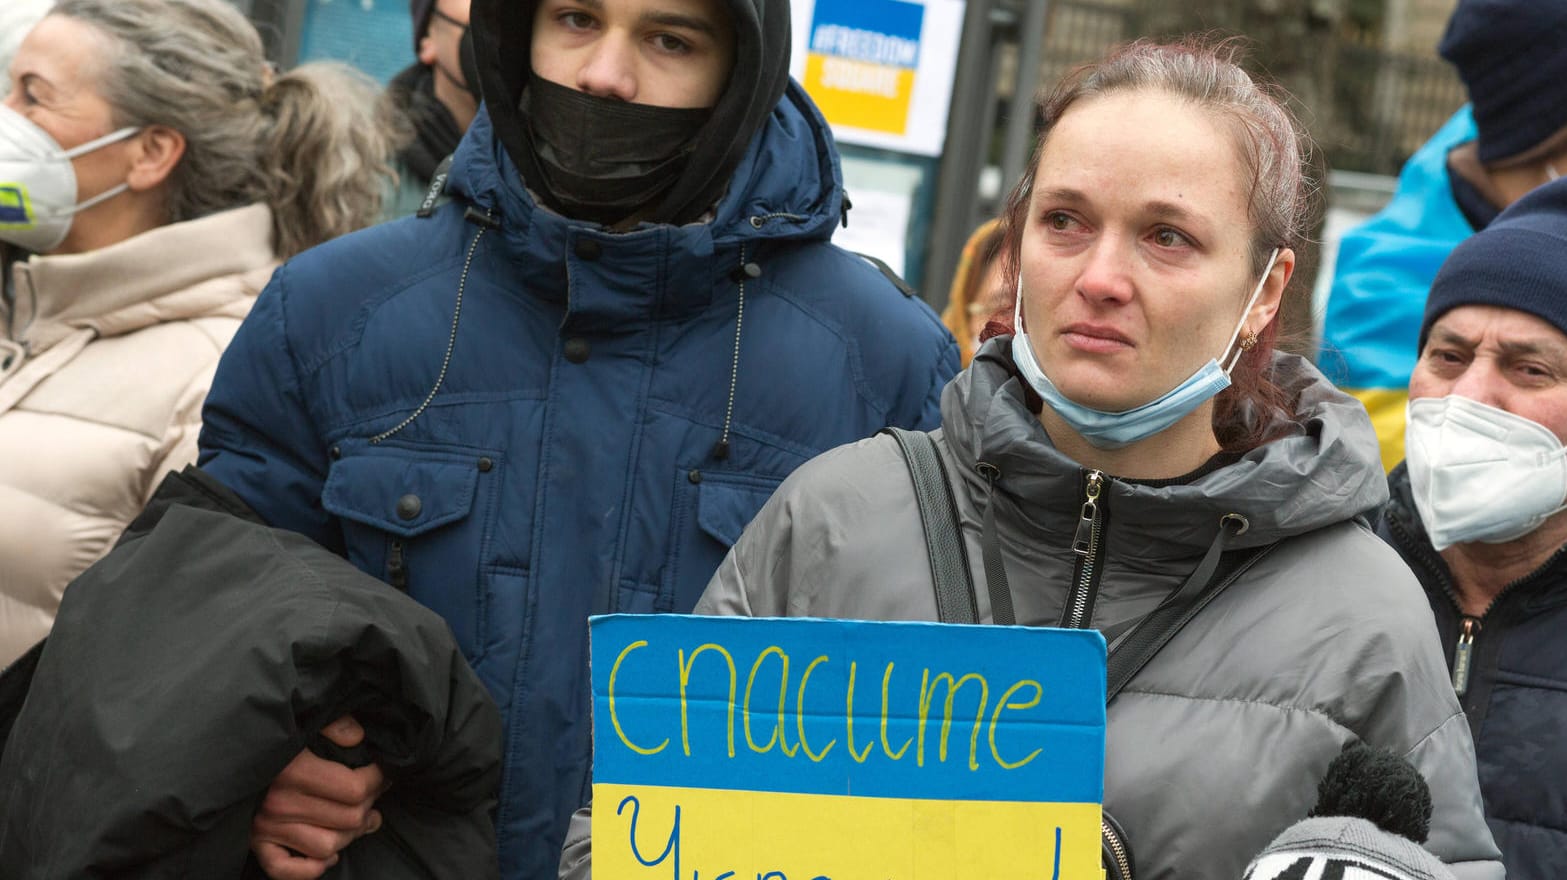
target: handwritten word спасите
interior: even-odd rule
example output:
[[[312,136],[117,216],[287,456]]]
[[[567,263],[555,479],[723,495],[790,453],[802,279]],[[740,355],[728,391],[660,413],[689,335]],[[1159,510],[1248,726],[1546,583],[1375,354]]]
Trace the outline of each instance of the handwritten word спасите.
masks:
[[[1011,682],[992,704],[990,683],[983,674],[922,670],[917,693],[906,687],[893,692],[894,662],[882,665],[880,702],[862,708],[856,698],[860,661],[849,660],[845,677],[840,659],[838,680],[846,681],[842,694],[845,750],[856,763],[865,763],[880,744],[882,754],[891,761],[901,761],[912,749],[915,766],[926,766],[926,725],[939,717],[941,724],[936,759],[945,763],[958,694],[971,684],[977,696],[969,739],[968,768],[978,770],[983,757],[1005,771],[1024,767],[1040,755],[1041,749],[1006,758],[997,742],[997,726],[1007,726],[1002,714],[1039,707],[1045,688],[1036,680],[1024,678]],[[709,654],[703,675],[727,673],[727,756],[736,757],[736,711],[746,747],[760,755],[778,747],[787,758],[803,757],[813,762],[824,761],[840,741],[835,737],[814,746],[806,739],[806,719],[823,715],[821,692],[808,693],[813,672],[834,662],[823,653],[807,662],[791,695],[791,657],[781,647],[771,646],[759,652],[750,665],[743,692],[739,690],[740,674],[733,652],[711,641],[688,652],[682,647],[667,655],[668,668],[677,684],[681,752],[691,756],[688,694],[698,659]],[[608,680],[607,705],[615,733],[623,746],[640,755],[653,756],[670,746],[671,737],[658,740],[646,730],[628,731],[617,708],[617,684],[624,664],[648,662],[649,658],[633,656],[651,647],[646,639],[628,643],[617,655]],[[889,719],[915,718],[917,731],[896,748],[889,739]],[[764,712],[776,719],[766,742],[757,742],[752,715]],[[867,738],[862,748],[856,745],[855,719],[879,723],[879,736]],[[759,675],[765,687],[775,674],[778,682],[776,704],[758,688]],[[980,749],[980,732],[985,731],[988,749]],[[796,742],[788,743],[791,716]],[[941,695],[939,714],[931,713]],[[967,711],[959,721],[968,724]]]

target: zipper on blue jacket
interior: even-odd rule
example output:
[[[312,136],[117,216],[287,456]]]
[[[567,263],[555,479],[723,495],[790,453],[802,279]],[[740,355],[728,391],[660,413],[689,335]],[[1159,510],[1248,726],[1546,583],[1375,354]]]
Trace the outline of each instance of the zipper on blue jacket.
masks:
[[[1077,557],[1072,588],[1069,594],[1061,623],[1063,628],[1086,628],[1091,621],[1099,574],[1104,554],[1102,535],[1104,520],[1104,510],[1100,500],[1107,479],[1102,472],[1095,470],[1087,474],[1084,489],[1084,501],[1081,507],[1072,547]]]
[[[393,538],[390,543],[389,555],[387,566],[387,582],[396,589],[406,591],[407,587],[407,569],[404,556],[404,549],[402,540],[398,538]]]

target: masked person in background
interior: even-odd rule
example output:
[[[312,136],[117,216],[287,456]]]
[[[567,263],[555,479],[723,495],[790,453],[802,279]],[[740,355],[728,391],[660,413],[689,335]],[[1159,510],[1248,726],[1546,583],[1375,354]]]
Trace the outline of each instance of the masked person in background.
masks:
[[[278,272],[224,356],[204,413],[201,466],[273,525],[304,533],[441,613],[502,711],[507,745],[498,824],[502,876],[516,880],[554,877],[566,822],[590,791],[588,616],[611,612],[689,611],[731,544],[782,478],[813,455],[891,425],[933,427],[941,389],[958,368],[956,346],[933,312],[863,260],[828,243],[846,210],[836,151],[823,118],[788,74],[791,30],[787,0],[474,0],[471,25],[485,101],[455,154],[443,207],[344,238],[296,258]],[[277,780],[255,820],[253,842],[262,866],[275,877],[318,877],[342,848],[379,822],[369,805],[382,774],[374,764],[353,772],[304,752]]]
[[[1433,279],[1456,244],[1492,222],[1500,211],[1534,188],[1567,173],[1567,91],[1560,86],[1567,76],[1567,0],[1459,0],[1437,50],[1462,78],[1470,101],[1403,165],[1392,201],[1372,218],[1347,232],[1339,245],[1330,296],[1326,305],[1319,362],[1326,374],[1365,405],[1378,435],[1386,470],[1404,459],[1405,404],[1425,299]]]
[[[1404,556],[1425,587],[1450,661],[1451,677],[1475,740],[1486,812],[1511,880],[1559,879],[1567,862],[1567,572],[1567,448],[1567,183],[1566,179],[1538,188],[1505,210],[1495,222],[1457,247],[1434,280],[1420,334],[1420,355],[1409,384],[1407,458],[1389,477],[1392,497],[1380,524],[1379,533]]]
[[[1462,878],[1502,877],[1481,812],[1472,751],[1417,582],[1361,520],[1387,498],[1365,410],[1300,358],[1274,352],[1277,319],[1306,225],[1303,137],[1280,100],[1256,84],[1221,46],[1138,42],[1067,78],[1045,101],[1033,162],[1007,202],[1004,254],[1018,298],[1012,334],[990,339],[944,394],[942,428],[928,437],[958,511],[955,540],[927,539],[900,441],[884,435],[830,452],[800,469],[774,495],[726,558],[698,606],[698,613],[902,620],[939,619],[933,571],[959,568],[975,585],[970,615],[980,621],[1099,629],[1109,642],[1112,670],[1154,630],[1169,640],[1126,680],[1108,706],[1105,798],[1108,850],[1131,850],[1139,879],[1240,877],[1248,858],[1311,808],[1322,773],[1346,743],[1358,740],[1408,758],[1431,783],[1434,807],[1429,848]]]
[[[200,408],[219,356],[277,262],[309,246],[375,221],[391,146],[374,132],[375,85],[344,67],[311,65],[275,78],[266,67],[259,36],[244,16],[223,0],[63,0],[25,37],[10,68],[11,90],[0,110],[0,256],[4,260],[0,321],[0,664],[8,663],[47,633],[66,584],[106,552],[167,472],[195,461]]]
[[[387,206],[386,217],[393,218],[413,214],[425,200],[439,164],[456,150],[458,143],[479,109],[480,96],[469,21],[471,0],[410,0],[416,61],[395,76],[387,88],[384,99],[407,126],[399,135],[408,139],[398,152],[398,191]]]

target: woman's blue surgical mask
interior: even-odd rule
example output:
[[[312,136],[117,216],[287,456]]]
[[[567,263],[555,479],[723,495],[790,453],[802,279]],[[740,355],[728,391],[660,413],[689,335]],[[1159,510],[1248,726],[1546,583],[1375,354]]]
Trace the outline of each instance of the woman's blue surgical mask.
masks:
[[[1230,385],[1230,374],[1244,351],[1235,345],[1250,310],[1259,297],[1280,252],[1275,248],[1221,356],[1229,358],[1224,367],[1213,357],[1176,387],[1150,402],[1119,412],[1107,412],[1085,406],[1069,399],[1047,377],[1039,365],[1022,323],[1023,288],[1020,272],[1014,316],[1015,333],[1012,345],[1013,359],[1022,376],[1048,407],[1091,445],[1101,449],[1119,449],[1154,435],[1173,425]]]

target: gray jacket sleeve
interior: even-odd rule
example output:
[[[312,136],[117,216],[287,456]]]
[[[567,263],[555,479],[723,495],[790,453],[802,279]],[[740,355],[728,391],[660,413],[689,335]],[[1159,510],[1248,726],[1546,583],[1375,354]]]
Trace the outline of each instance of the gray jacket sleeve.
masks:
[[[1424,776],[1431,790],[1434,809],[1426,847],[1448,865],[1457,880],[1502,880],[1504,873],[1499,854],[1483,818],[1483,808],[1479,792],[1474,748],[1466,717],[1460,712],[1451,716],[1439,727],[1413,747],[1405,756]]]

